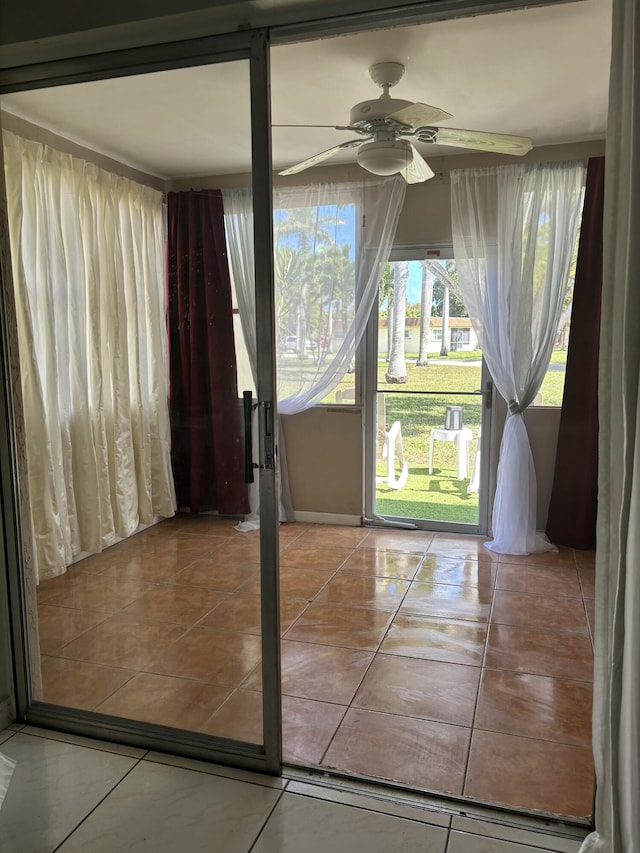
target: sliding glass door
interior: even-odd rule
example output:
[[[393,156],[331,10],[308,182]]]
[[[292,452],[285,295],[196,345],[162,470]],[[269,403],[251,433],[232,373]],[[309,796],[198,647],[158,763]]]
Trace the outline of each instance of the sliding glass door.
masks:
[[[210,40],[206,64],[159,70],[124,77],[114,64],[114,79],[83,80],[81,67],[74,85],[6,93],[1,100],[11,262],[2,270],[10,372],[14,391],[14,463],[19,494],[19,569],[13,579],[23,632],[17,639],[29,663],[21,710],[31,722],[214,758],[233,754],[234,762],[273,771],[279,767],[280,750],[273,320],[267,43],[262,36]],[[222,176],[232,172],[245,193],[234,207]],[[238,523],[259,505],[260,523],[249,530]],[[179,65],[189,65],[188,45]]]

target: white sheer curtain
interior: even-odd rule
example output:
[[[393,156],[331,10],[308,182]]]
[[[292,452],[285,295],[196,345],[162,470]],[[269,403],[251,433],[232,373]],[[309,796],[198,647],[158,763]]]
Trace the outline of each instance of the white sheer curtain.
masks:
[[[78,554],[98,552],[158,517],[174,515],[175,501],[170,461],[165,303],[165,229],[161,194],[49,147],[6,133],[4,137],[9,222],[25,424],[31,518],[36,546],[36,568],[40,580],[61,574]]]
[[[388,260],[405,195],[406,183],[401,177],[393,177],[384,181],[347,185],[316,185],[275,192],[274,250],[276,254],[276,295],[279,348],[277,359],[277,370],[280,414],[292,414],[303,411],[326,398],[348,371],[365,330],[376,296],[384,267]],[[287,352],[286,340],[296,338],[296,350]]]
[[[578,228],[586,166],[582,162],[509,166],[451,172],[453,244],[461,291],[493,380],[509,408],[502,439],[492,520],[493,540],[486,546],[499,553],[529,554],[554,548],[544,534],[536,530],[536,477],[523,412],[536,396],[548,367],[568,281],[571,260]]]
[[[274,191],[274,241],[278,407],[279,415],[300,412],[325,399],[349,370],[362,337],[375,299],[384,266],[388,260],[407,185],[401,177],[395,177],[380,181],[332,185],[312,185]],[[247,190],[224,190],[223,195],[231,271],[234,280],[246,338],[255,339],[255,311],[252,290],[254,283],[251,195]],[[279,444],[280,478],[284,509],[280,517],[292,519],[288,498],[288,483],[283,433],[280,429]],[[244,529],[254,528],[259,524],[256,511]]]
[[[253,385],[252,389],[239,389],[256,391],[257,387],[257,359],[255,293],[255,265],[252,190],[248,188],[222,189],[225,233],[232,285],[237,302],[243,341],[251,371]],[[259,528],[259,483],[257,475],[252,483],[247,485],[250,514],[245,520],[236,525],[238,529],[245,532]],[[253,458],[257,460],[259,453],[258,420],[256,411],[252,415],[253,437]],[[239,342],[236,335],[236,349]],[[279,515],[284,516],[282,508]]]
[[[640,228],[640,55],[638,6],[635,0],[618,0],[613,5],[613,30],[605,184],[604,249],[599,389],[599,483],[596,568],[596,608],[593,737],[596,776],[595,832],[588,836],[581,849],[582,853],[636,853],[640,848],[640,484],[640,339],[635,322],[640,315],[640,256],[637,245]]]

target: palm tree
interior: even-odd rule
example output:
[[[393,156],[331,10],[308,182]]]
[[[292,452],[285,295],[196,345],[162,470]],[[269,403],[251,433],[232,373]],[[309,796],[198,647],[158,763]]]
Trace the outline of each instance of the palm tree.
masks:
[[[391,347],[391,330],[393,309],[392,305],[393,297],[394,268],[392,263],[387,262],[383,270],[379,287],[379,309],[381,312],[386,304],[387,320],[387,332],[386,361],[389,362]]]
[[[454,299],[454,306],[458,308],[461,313],[454,312],[454,316],[468,316],[467,312],[462,299],[457,274],[455,270],[455,263],[451,261],[446,261],[444,267],[440,262],[424,261],[425,265],[429,266],[442,288],[443,294],[441,310],[442,322],[442,339],[440,356],[448,356],[447,340],[449,335],[450,300],[452,294]]]
[[[385,378],[386,382],[397,384],[406,383],[408,378],[406,369],[405,348],[406,291],[406,287],[409,271],[408,261],[401,261],[394,264],[393,316],[393,327],[389,362]]]
[[[430,332],[430,323],[432,306],[434,277],[433,272],[427,261],[422,261],[422,268],[421,308],[420,323],[420,335],[419,352],[416,364],[417,367],[428,366],[428,348]]]

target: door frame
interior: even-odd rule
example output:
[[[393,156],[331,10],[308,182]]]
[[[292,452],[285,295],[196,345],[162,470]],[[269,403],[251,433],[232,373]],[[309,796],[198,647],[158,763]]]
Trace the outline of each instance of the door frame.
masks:
[[[275,337],[273,283],[270,84],[269,75],[269,35],[265,29],[102,54],[0,72],[0,93],[10,92],[238,60],[248,61],[251,119],[252,179],[254,223],[256,322],[256,344],[258,355],[257,398],[261,417],[259,479],[261,515],[261,596],[263,711],[263,743],[258,745],[33,701],[31,686],[26,587],[21,539],[20,498],[11,371],[9,335],[4,309],[0,323],[0,421],[3,433],[0,440],[1,492],[10,603],[16,709],[18,720],[75,734],[228,764],[278,775],[281,771],[282,755],[281,718],[278,557],[278,509],[275,453],[277,418],[275,391]],[[5,212],[0,204],[0,249],[8,267],[10,255]],[[7,298],[5,288],[11,286],[10,273],[3,283],[0,269],[2,308]],[[4,196],[4,174],[0,187]]]
[[[363,406],[364,453],[365,521],[370,525],[422,529],[436,531],[487,535],[488,529],[492,460],[493,384],[484,358],[482,359],[481,386],[478,396],[482,398],[481,424],[484,448],[480,456],[480,485],[478,495],[478,523],[474,525],[444,521],[379,516],[375,515],[377,406],[376,402],[378,359],[378,318],[379,304],[377,299],[367,325],[365,339]],[[425,244],[411,247],[395,246],[390,253],[389,262],[406,261],[419,261],[431,257],[435,259],[454,259],[452,244]]]

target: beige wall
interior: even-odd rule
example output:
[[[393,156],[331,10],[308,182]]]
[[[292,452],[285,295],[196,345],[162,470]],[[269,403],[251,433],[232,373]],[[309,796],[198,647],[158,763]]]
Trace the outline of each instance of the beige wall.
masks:
[[[299,414],[283,417],[287,463],[293,507],[297,511],[362,517],[364,496],[363,481],[363,429],[361,408],[354,406],[323,406],[313,408]]]
[[[2,130],[10,131],[24,138],[48,145],[57,150],[94,164],[112,173],[149,186],[159,191],[164,191],[163,180],[140,171],[91,149],[87,148],[59,135],[4,111],[0,111],[0,126]]]

